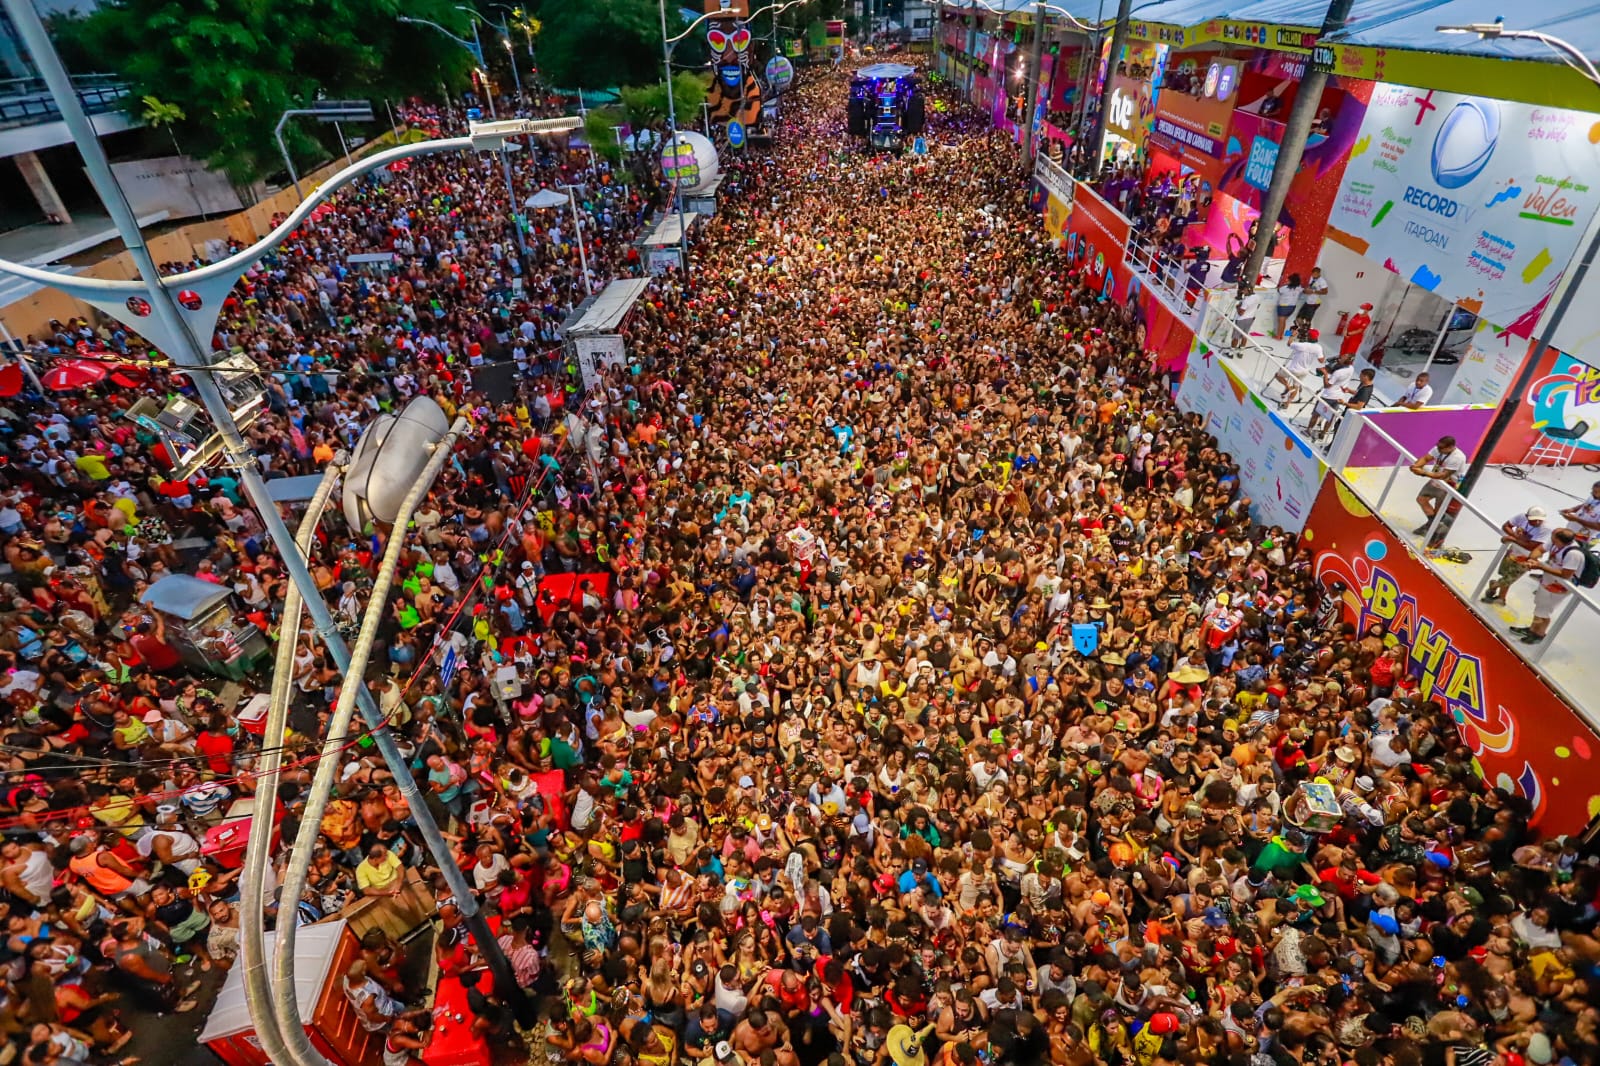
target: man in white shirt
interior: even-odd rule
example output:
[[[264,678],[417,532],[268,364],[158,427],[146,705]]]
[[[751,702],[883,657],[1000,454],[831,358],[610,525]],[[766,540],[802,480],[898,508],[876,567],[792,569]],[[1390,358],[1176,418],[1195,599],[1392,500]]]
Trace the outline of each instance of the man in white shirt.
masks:
[[[1286,366],[1275,374],[1274,383],[1282,385],[1285,392],[1279,404],[1279,410],[1285,409],[1299,399],[1303,382],[1325,361],[1325,353],[1320,344],[1318,331],[1310,330],[1303,339],[1292,342],[1289,346],[1289,360]]]
[[[1427,480],[1415,499],[1425,516],[1425,521],[1412,532],[1418,535],[1426,533],[1447,496],[1447,487],[1453,489],[1458,485],[1468,466],[1467,458],[1459,448],[1453,435],[1440,438],[1435,447],[1410,466],[1410,472]]]
[[[1333,367],[1321,369],[1323,383],[1307,429],[1309,434],[1316,435],[1319,427],[1332,421],[1338,412],[1342,411],[1346,399],[1356,391],[1350,383],[1355,376],[1352,357],[1342,355]]]
[[[1600,530],[1600,480],[1591,486],[1591,496],[1575,506],[1563,509],[1560,513],[1567,521],[1567,528],[1573,531],[1581,542],[1589,540]]]
[[[1236,297],[1232,316],[1236,332],[1226,341],[1226,347],[1230,354],[1237,358],[1242,356],[1241,348],[1249,336],[1258,314],[1261,297],[1248,282],[1241,282]]]
[[[1587,556],[1572,530],[1564,528],[1553,531],[1546,559],[1530,559],[1530,568],[1539,572],[1539,584],[1535,591],[1532,622],[1526,627],[1512,627],[1512,631],[1520,636],[1523,643],[1538,644],[1545,638],[1552,618],[1565,597],[1572,593],[1568,583],[1575,581],[1583,570]]]
[[[1433,396],[1433,389],[1429,383],[1430,379],[1428,372],[1423,372],[1416,375],[1412,385],[1397,399],[1395,407],[1415,410],[1426,406],[1431,400]]]
[[[1314,267],[1302,291],[1302,302],[1296,316],[1298,321],[1311,323],[1329,289],[1320,267]]]
[[[1482,598],[1482,602],[1504,604],[1507,590],[1531,568],[1532,563],[1548,546],[1551,532],[1546,523],[1547,515],[1543,508],[1536,506],[1503,522],[1501,542],[1507,546],[1498,570]]]

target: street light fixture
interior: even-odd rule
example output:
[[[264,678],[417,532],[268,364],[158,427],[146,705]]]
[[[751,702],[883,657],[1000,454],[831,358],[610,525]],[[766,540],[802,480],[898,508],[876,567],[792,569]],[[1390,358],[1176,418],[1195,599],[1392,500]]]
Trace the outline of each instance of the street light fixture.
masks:
[[[1564,62],[1593,83],[1600,86],[1600,71],[1581,49],[1564,39],[1535,30],[1508,29],[1503,24],[1503,18],[1493,22],[1458,25],[1443,25],[1436,27],[1437,32],[1447,34],[1475,34],[1482,40],[1517,39],[1537,40],[1559,54]]]
[[[275,127],[274,135],[298,198],[304,199],[294,165],[283,138],[283,130],[288,120],[293,117],[316,117],[320,122],[337,124],[344,121],[370,122],[375,120],[370,102],[356,100],[351,101],[316,101],[312,108],[287,110],[281,116]],[[350,162],[348,150],[346,148],[346,160]],[[339,136],[343,144],[342,129]]]
[[[476,19],[472,21],[473,31],[473,40],[469,41],[456,35],[437,22],[409,16],[397,15],[397,21],[407,24],[428,26],[445,36],[467,51],[474,59],[476,72],[482,75],[489,113],[491,119],[497,118],[492,87],[489,83],[485,55],[478,35]],[[458,10],[470,11],[470,9],[458,7]]]
[[[164,278],[111,171],[105,151],[31,0],[0,0],[46,85],[85,162],[87,174],[134,261],[136,279],[127,281],[63,275],[0,259],[0,272],[64,291],[141,334],[169,357],[172,371],[188,375],[214,427],[217,448],[236,471],[242,490],[251,502],[335,665],[348,677],[352,656],[257,467],[219,382],[216,363],[199,338],[212,336],[225,297],[242,273],[298,227],[329,196],[361,176],[399,160],[448,151],[487,151],[499,148],[508,137],[566,132],[575,127],[575,120],[524,120],[472,124],[470,136],[402,145],[372,155],[330,177],[260,241],[216,263]],[[497,985],[516,988],[515,978],[418,788],[378,705],[365,684],[349,686],[377,749],[394,775],[434,861],[440,867],[475,942],[495,973]],[[273,1053],[274,1034],[258,1016],[265,1049],[274,1061],[294,1062],[290,1052]]]

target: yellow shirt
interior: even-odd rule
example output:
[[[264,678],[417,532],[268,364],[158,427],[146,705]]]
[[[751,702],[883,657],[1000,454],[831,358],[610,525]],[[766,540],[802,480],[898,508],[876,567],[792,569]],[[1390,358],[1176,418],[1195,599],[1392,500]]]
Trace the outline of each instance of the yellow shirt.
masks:
[[[89,810],[95,819],[110,828],[118,829],[125,836],[135,836],[144,825],[142,817],[131,798],[117,794],[107,796],[103,804],[92,806]]]
[[[381,863],[374,865],[370,859],[365,859],[356,867],[356,878],[358,887],[363,893],[373,889],[384,890],[391,888],[398,879],[402,868],[402,862],[393,852],[389,852]]]
[[[97,453],[89,452],[78,457],[75,461],[75,466],[86,475],[95,480],[108,480],[110,476],[109,470],[103,457]]]

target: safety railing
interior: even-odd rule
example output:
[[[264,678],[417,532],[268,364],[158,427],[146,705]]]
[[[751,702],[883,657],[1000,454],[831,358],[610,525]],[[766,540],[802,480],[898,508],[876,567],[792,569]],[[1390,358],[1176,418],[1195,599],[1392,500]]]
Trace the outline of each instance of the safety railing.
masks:
[[[1502,524],[1515,514],[1492,517],[1445,482],[1410,473],[1418,455],[1369,419],[1361,417],[1341,435],[1341,459],[1335,469],[1397,538],[1409,544],[1430,569],[1460,594],[1464,602],[1502,636],[1513,650],[1540,670],[1576,706],[1582,706],[1574,692],[1588,689],[1585,679],[1600,628],[1600,602],[1592,591],[1540,569],[1525,569],[1509,555],[1512,546],[1502,540]],[[1550,586],[1559,586],[1543,640],[1526,641],[1524,628],[1533,618],[1535,579]],[[1560,506],[1553,501],[1545,506],[1551,528],[1561,528]],[[1423,504],[1424,488],[1434,507],[1431,517]],[[1500,593],[1492,601],[1485,598],[1492,590]]]
[[[1284,412],[1287,421],[1301,429],[1307,443],[1320,452],[1326,450],[1323,444],[1331,435],[1332,427],[1318,427],[1321,431],[1314,438],[1307,427],[1322,385],[1318,377],[1310,375],[1298,377],[1289,373],[1287,357],[1266,345],[1237,324],[1233,316],[1236,288],[1231,286],[1209,290],[1199,337],[1217,356],[1237,361],[1235,370],[1265,402],[1272,403]]]
[[[1131,239],[1125,250],[1125,262],[1132,269],[1138,271],[1142,282],[1165,295],[1173,309],[1186,319],[1197,320],[1203,318],[1207,301],[1207,287],[1189,275],[1183,261],[1163,253],[1154,243],[1136,238]]]
[[[0,79],[0,130],[59,120],[60,112],[43,81],[37,78]],[[117,110],[128,93],[128,85],[112,74],[89,74],[73,76],[72,82],[89,114],[101,114]]]

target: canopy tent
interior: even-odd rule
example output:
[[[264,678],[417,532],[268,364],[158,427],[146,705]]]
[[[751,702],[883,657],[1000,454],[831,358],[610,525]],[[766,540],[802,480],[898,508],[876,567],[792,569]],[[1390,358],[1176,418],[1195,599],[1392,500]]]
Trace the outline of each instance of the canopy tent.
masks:
[[[1345,29],[1330,36],[1329,40],[1344,44],[1556,63],[1564,62],[1558,52],[1539,41],[1501,38],[1483,39],[1474,34],[1440,34],[1437,26],[1492,22],[1504,15],[1506,29],[1534,29],[1571,44],[1592,61],[1600,62],[1600,4],[1593,0],[1541,0],[1520,16],[1500,0],[1404,0],[1382,6],[1382,11],[1348,21]],[[1569,103],[1581,106],[1581,99]]]
[[[582,302],[564,324],[563,331],[567,336],[614,332],[650,284],[647,278],[625,278],[612,281],[598,294]]]
[[[675,212],[669,212],[652,232],[640,241],[640,246],[648,248],[679,245],[684,229],[692,233],[698,216],[696,212],[684,212],[680,229],[680,216]]]

